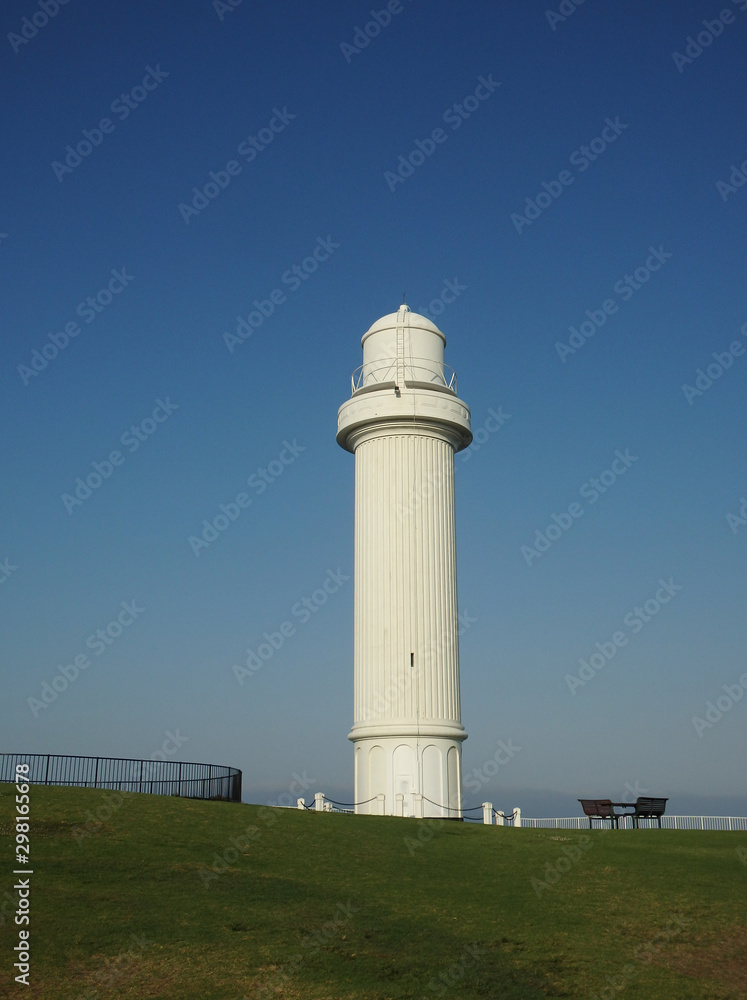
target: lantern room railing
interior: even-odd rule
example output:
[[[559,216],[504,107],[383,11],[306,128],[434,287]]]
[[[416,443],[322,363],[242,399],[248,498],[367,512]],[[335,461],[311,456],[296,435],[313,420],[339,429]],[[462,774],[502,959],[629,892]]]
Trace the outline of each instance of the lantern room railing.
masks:
[[[406,384],[427,384],[436,388],[448,390],[457,394],[457,373],[445,363],[423,358],[407,358],[403,365]],[[397,357],[391,357],[365,363],[355,370],[351,377],[351,391],[353,395],[362,390],[381,387],[386,384],[397,384]]]

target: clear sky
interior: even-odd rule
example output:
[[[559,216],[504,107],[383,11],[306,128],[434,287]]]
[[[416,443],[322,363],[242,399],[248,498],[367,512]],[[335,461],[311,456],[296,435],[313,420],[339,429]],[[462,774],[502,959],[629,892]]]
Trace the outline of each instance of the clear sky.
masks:
[[[634,791],[670,796],[670,812],[747,810],[745,589],[747,562],[747,302],[744,273],[747,226],[747,125],[743,111],[747,1],[652,3],[488,2],[272,3],[265,0],[107,3],[7,0],[2,9],[3,175],[1,206],[3,475],[0,481],[1,750],[136,757],[157,755],[239,766],[248,801],[276,801],[300,780],[345,802],[352,796],[353,458],[335,444],[337,407],[348,397],[363,331],[403,300],[439,323],[480,443],[455,458],[466,804],[520,805],[528,815],[577,813],[576,797],[634,798]],[[250,677],[238,670],[268,633],[278,645]],[[477,776],[502,742],[520,748],[496,773]]]

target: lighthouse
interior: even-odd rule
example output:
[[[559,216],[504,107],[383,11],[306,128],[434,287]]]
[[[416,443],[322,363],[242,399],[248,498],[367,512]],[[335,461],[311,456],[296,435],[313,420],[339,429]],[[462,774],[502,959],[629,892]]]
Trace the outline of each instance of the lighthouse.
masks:
[[[339,408],[337,442],[355,456],[354,684],[354,722],[348,738],[353,742],[356,813],[461,818],[461,744],[468,736],[461,722],[454,486],[454,455],[472,442],[469,407],[457,396],[456,375],[444,362],[445,336],[433,322],[404,306],[376,321],[362,337],[363,363],[351,376],[351,397]]]

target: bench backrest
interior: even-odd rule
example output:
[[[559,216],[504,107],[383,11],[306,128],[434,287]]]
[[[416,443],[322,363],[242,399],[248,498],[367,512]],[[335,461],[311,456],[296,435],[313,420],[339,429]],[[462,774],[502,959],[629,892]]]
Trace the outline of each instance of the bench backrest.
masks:
[[[609,818],[612,814],[612,803],[610,799],[602,800],[595,800],[579,799],[585,814],[591,817]]]
[[[668,798],[639,797],[636,802],[635,807],[635,814],[638,816],[660,816],[664,814]]]

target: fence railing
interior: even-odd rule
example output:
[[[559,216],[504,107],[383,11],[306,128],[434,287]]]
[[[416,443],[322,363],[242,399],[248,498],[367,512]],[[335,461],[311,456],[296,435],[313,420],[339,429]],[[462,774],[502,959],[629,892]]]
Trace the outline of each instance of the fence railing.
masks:
[[[687,816],[665,815],[661,819],[661,828],[683,830],[704,830],[747,831],[747,817]],[[522,826],[532,828],[581,829],[589,829],[589,818],[585,816],[581,817],[549,818],[530,818],[522,816]],[[656,819],[639,818],[638,823],[641,828],[659,828]],[[619,828],[633,828],[632,819],[628,816],[619,818]],[[602,827],[609,829],[609,822],[592,819],[594,829]]]
[[[30,770],[23,780],[35,784],[89,787],[205,799],[218,799],[241,802],[242,771],[228,766],[189,762],[46,754],[0,754],[0,782],[16,782],[16,764],[28,764]]]
[[[510,813],[495,809],[491,803],[485,802],[480,806],[459,808],[456,819],[500,826],[509,825],[515,828],[540,828],[582,830],[589,830],[589,817],[532,818],[523,815],[520,808],[516,806]],[[661,819],[661,827],[667,829],[692,830],[747,831],[747,817],[689,816],[665,815]],[[316,792],[313,805],[307,805],[304,798],[297,799],[297,809],[354,814],[355,807],[372,803],[374,798],[362,803],[341,803],[330,799],[320,792]],[[412,811],[404,809],[401,801],[397,802],[396,815],[412,818],[447,818],[450,807],[438,805],[442,815],[435,817],[429,817],[423,803],[432,801],[419,794],[413,794]],[[657,819],[640,818],[637,823],[641,829],[658,828]],[[376,805],[370,812],[385,815],[385,795],[378,795]],[[633,823],[630,814],[618,818],[619,828],[633,828]],[[610,828],[605,821],[592,818],[593,829]],[[482,811],[482,816],[469,815]],[[398,794],[397,799],[401,800],[405,797]]]

